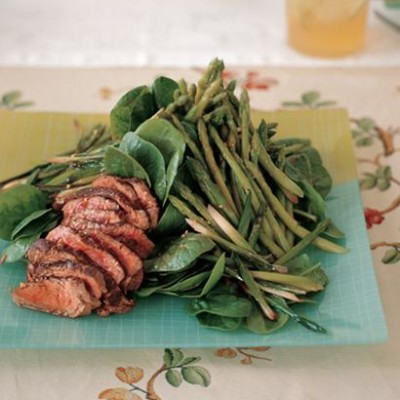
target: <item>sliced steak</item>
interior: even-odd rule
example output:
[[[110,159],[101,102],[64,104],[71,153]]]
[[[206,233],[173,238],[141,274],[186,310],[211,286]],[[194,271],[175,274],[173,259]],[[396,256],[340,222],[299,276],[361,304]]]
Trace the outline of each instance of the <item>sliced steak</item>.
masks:
[[[61,224],[47,233],[46,238],[37,240],[27,251],[28,266],[27,271],[27,282],[14,289],[12,294],[14,302],[21,306],[54,314],[73,318],[89,314],[94,310],[101,316],[106,316],[112,313],[125,313],[131,310],[135,304],[134,300],[126,297],[126,292],[138,289],[143,281],[144,272],[142,259],[147,258],[153,250],[154,244],[143,231],[156,227],[159,216],[159,209],[157,201],[144,181],[135,178],[127,179],[105,175],[95,180],[91,186],[62,193],[56,196],[53,203],[55,209],[62,210],[63,219]]]
[[[73,279],[61,279],[51,278],[49,279],[35,282],[21,283],[19,287],[15,288],[12,293],[13,301],[20,306],[61,316],[73,318],[90,314],[93,309],[97,309],[101,304],[99,300],[90,295],[82,281]]]
[[[105,250],[98,247],[95,244],[82,234],[79,234],[67,226],[59,225],[59,226],[50,231],[47,235],[47,241],[66,246],[76,251],[80,251],[97,265],[104,270],[119,284],[125,279],[125,273],[123,268],[119,262],[109,253]]]
[[[31,265],[36,266],[42,263],[50,264],[68,260],[77,262],[88,263],[88,259],[84,255],[84,254],[62,245],[54,245],[54,243],[50,243],[47,239],[41,238],[32,244],[28,250],[26,256]]]
[[[46,239],[39,239],[31,245],[28,250],[26,254],[28,261],[34,264],[38,264],[38,263],[42,262],[43,258],[50,250],[52,246],[51,245]]]
[[[107,292],[106,282],[103,274],[100,269],[98,269],[92,265],[79,262],[75,260],[65,260],[65,259],[58,262],[48,263],[42,263],[38,265],[28,264],[29,275],[28,282],[31,281],[41,280],[44,278],[70,278],[79,279],[84,283],[91,294],[97,299],[101,299]]]
[[[151,253],[155,247],[154,243],[150,240],[144,232],[128,224],[124,224],[117,226],[109,226],[109,228],[104,231],[118,240],[122,242],[131,249],[143,259],[146,259]]]
[[[80,217],[95,222],[108,224],[123,223],[125,219],[125,214],[117,204],[111,200],[103,198],[103,202],[97,200],[100,196],[95,196],[92,198],[85,198],[74,199],[67,202],[62,209],[64,217],[64,219],[68,219],[78,215]],[[108,205],[107,203],[110,203],[116,207],[105,208]],[[91,202],[90,199],[96,199],[96,202]],[[98,205],[103,208],[94,208]]]
[[[139,202],[141,205],[147,212],[150,218],[150,228],[154,228],[157,226],[159,217],[159,207],[156,199],[152,194],[149,188],[146,183],[142,180],[135,178],[130,178],[132,179],[127,179],[127,183],[133,187],[137,194]]]
[[[132,187],[127,183],[127,179],[114,176],[106,175],[102,175],[94,180],[92,183],[92,187],[98,187],[109,188],[121,192],[125,197],[129,199],[130,203],[136,208],[141,208],[139,200],[136,192],[133,187]]]
[[[29,248],[27,255],[30,262],[28,265],[28,282],[40,280],[47,278],[79,278],[84,282],[89,291],[94,297],[102,300],[103,305],[96,309],[97,313],[102,316],[106,316],[112,313],[124,313],[129,311],[134,307],[134,302],[126,298],[112,276],[103,269],[99,268],[83,253],[67,246],[58,244],[54,245],[45,239],[40,239]],[[132,280],[137,276],[135,275]]]
[[[157,202],[146,183],[142,180],[135,178],[123,178],[107,175],[103,175],[92,182],[92,187],[105,187],[117,190],[125,195],[130,200],[132,204],[135,204],[135,208],[141,208],[145,210],[150,220],[150,224],[149,228],[153,228],[158,224],[159,208]]]
[[[89,262],[87,257],[81,252],[76,251],[61,244],[55,244],[50,242],[46,239],[42,238],[43,239],[39,239],[31,245],[27,252],[27,258],[30,263],[36,266],[42,263],[50,264],[69,260],[78,262],[87,263]]]
[[[87,236],[103,249],[107,251],[115,257],[125,269],[126,277],[122,283],[122,287],[126,293],[126,291],[138,289],[142,282],[143,276],[143,262],[139,256],[125,245],[111,236],[102,232],[99,230],[91,230],[85,229],[85,235]]]
[[[99,316],[105,317],[113,313],[117,314],[121,314],[129,312],[134,307],[135,303],[133,299],[127,299],[118,287],[115,290],[108,292],[105,298],[103,298],[103,303],[101,307],[95,310]]]
[[[116,202],[124,212],[126,221],[141,229],[146,230],[150,228],[150,221],[146,212],[141,208],[135,208],[137,203],[132,204],[128,198],[122,193],[114,189],[102,187],[89,187],[72,192],[69,195],[57,196],[53,204],[53,208],[60,209],[65,206],[68,202],[75,199],[99,196]]]
[[[76,212],[82,211],[86,209],[94,209],[104,211],[116,211],[120,210],[120,207],[114,200],[100,196],[94,196],[76,198],[75,200],[80,200],[76,206]],[[72,199],[67,201],[69,202],[67,203],[75,201]]]
[[[65,222],[66,224],[73,229],[77,231],[95,230],[100,231],[111,236],[115,239],[123,243],[133,251],[141,258],[144,259],[148,257],[154,248],[154,244],[141,229],[139,229],[130,224],[112,225],[113,224],[105,225],[96,223],[86,220],[78,218],[74,218]]]

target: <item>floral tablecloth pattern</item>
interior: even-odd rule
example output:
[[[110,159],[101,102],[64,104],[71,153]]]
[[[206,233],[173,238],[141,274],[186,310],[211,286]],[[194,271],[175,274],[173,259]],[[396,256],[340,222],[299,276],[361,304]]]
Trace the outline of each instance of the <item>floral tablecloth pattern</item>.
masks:
[[[232,69],[228,67],[225,74],[247,88],[254,108],[266,110],[297,108],[343,107],[348,109],[365,216],[375,268],[389,333],[389,340],[381,345],[298,348],[252,348],[77,350],[0,350],[0,398],[9,400],[68,399],[80,400],[97,399],[120,400],[157,399],[258,399],[285,400],[376,399],[389,400],[400,399],[400,316],[399,311],[400,259],[400,74],[397,68],[349,68],[345,69],[279,68]],[[74,69],[0,68],[0,108],[29,111],[108,112],[123,93],[135,86],[149,83],[157,76],[162,75],[196,81],[202,71],[194,69]]]

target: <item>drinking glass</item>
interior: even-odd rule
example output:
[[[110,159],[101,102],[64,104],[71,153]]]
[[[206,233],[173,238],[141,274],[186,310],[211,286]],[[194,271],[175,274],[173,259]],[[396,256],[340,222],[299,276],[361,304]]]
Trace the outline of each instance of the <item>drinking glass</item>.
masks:
[[[295,49],[303,53],[314,56],[323,57],[337,57],[349,55],[362,49],[364,44],[369,0],[286,0],[286,8],[288,32],[288,42]]]

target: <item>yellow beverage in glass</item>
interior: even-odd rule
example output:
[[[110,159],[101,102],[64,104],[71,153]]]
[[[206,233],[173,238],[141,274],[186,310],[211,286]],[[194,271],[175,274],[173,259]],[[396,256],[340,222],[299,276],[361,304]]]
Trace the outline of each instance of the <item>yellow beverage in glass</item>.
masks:
[[[288,30],[288,42],[293,48],[310,55],[324,57],[336,57],[348,55],[363,48],[365,37],[366,23],[368,11],[368,0],[286,0],[286,7]]]

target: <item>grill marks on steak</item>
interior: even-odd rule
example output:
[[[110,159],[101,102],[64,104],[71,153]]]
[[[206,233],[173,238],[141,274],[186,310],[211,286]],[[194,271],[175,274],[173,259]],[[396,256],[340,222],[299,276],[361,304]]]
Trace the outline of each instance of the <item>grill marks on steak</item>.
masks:
[[[79,215],[80,217],[94,222],[110,224],[123,223],[124,219],[124,215],[123,212],[118,205],[114,202],[103,198],[103,202],[99,201],[93,202],[87,200],[95,199],[100,196],[96,196],[92,198],[73,199],[67,202],[62,209],[65,220],[66,219]],[[95,208],[96,204],[103,208]],[[107,203],[111,203],[109,208]]]
[[[31,264],[27,267],[31,269],[28,280],[28,282],[31,282],[49,278],[56,278],[60,279],[67,278],[72,278],[81,280],[85,285],[87,289],[96,299],[100,300],[107,291],[104,276],[98,269],[89,264],[84,264],[71,260],[66,260],[49,264],[40,264],[36,266]]]
[[[104,187],[90,187],[75,191],[67,196],[60,197],[56,197],[55,201],[53,205],[57,208],[61,208],[71,200],[92,197],[94,196],[101,197],[114,201],[120,208],[123,212],[123,218],[129,223],[140,229],[147,230],[150,228],[150,221],[146,211],[142,209],[136,199],[132,201],[121,192],[112,188]]]
[[[134,201],[146,212],[149,219],[149,229],[153,228],[157,225],[159,214],[159,208],[156,199],[154,198],[145,182],[136,178],[124,179],[106,175],[100,177],[93,181],[92,186],[95,187],[105,187],[117,190],[123,194],[132,201]]]
[[[80,231],[93,230],[100,231],[123,243],[134,252],[142,259],[147,258],[153,250],[155,245],[147,236],[143,231],[129,224],[114,225],[110,224],[104,225],[83,219],[79,217],[69,219],[64,223],[68,226],[79,232]]]
[[[91,294],[96,298],[99,299],[107,292],[106,281],[104,274],[81,255],[68,250],[68,248],[61,246],[52,246],[46,239],[41,239],[29,249],[27,256],[29,263],[27,273],[27,280],[30,282],[52,277],[59,278],[73,278],[82,280]]]
[[[47,238],[48,241],[68,247],[74,250],[82,252],[87,257],[108,273],[119,285],[125,277],[125,273],[123,268],[113,255],[98,246],[88,238],[86,234],[79,234],[67,226],[60,225],[48,233]]]
[[[144,231],[156,226],[159,213],[157,202],[144,182],[137,179],[126,179],[109,176],[102,176],[94,181],[91,187],[56,196],[52,207],[62,210],[63,216],[62,224],[50,231],[45,239],[40,239],[31,246],[26,255],[28,260],[27,281],[14,290],[13,299],[19,305],[55,314],[74,318],[95,311],[103,317],[113,313],[125,313],[133,308],[135,302],[124,295],[129,291],[138,289],[143,281],[143,259],[149,256],[155,246]]]

